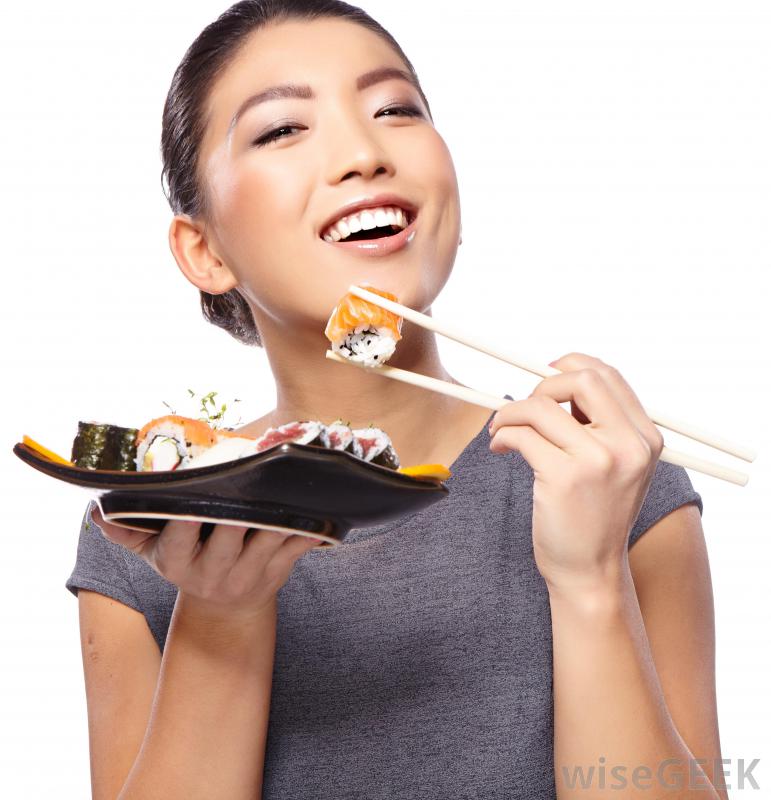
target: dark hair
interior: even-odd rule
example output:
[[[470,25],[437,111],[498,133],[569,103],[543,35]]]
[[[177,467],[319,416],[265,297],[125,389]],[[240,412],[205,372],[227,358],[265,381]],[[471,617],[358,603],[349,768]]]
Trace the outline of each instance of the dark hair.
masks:
[[[173,212],[203,219],[211,219],[205,188],[198,172],[199,152],[206,126],[205,107],[209,93],[216,79],[234,58],[248,35],[267,24],[297,19],[308,20],[329,17],[347,20],[375,33],[392,46],[418,82],[414,68],[390,33],[361,9],[339,0],[243,0],[234,4],[204,29],[189,47],[175,71],[163,109],[161,147],[163,166],[161,178],[164,192]],[[250,307],[237,287],[223,294],[214,295],[201,291],[201,308],[206,320],[220,327],[245,344],[262,346]],[[430,113],[427,100],[420,90],[421,97]]]

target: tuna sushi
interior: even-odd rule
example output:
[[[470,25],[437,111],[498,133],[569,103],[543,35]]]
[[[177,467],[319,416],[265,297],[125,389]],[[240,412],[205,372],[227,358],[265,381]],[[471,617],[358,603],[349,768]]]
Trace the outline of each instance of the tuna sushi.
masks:
[[[392,469],[398,469],[400,462],[397,454],[391,443],[390,437],[381,429],[374,427],[363,428],[352,431],[363,449],[363,460]]]
[[[139,432],[136,438],[137,451],[136,458],[136,471],[149,471],[172,470],[186,467],[192,459],[213,446],[218,440],[217,433],[204,421],[176,415],[168,415],[149,421]]]
[[[290,422],[275,428],[271,427],[257,440],[257,452],[261,452],[277,445],[289,442],[300,444],[317,445],[329,448],[329,439],[326,426],[318,421],[307,421]]]
[[[329,448],[349,452],[361,459],[363,456],[363,449],[361,444],[354,434],[353,430],[349,426],[344,424],[341,420],[337,420],[326,427],[329,439]]]
[[[333,351],[341,356],[368,366],[376,366],[386,362],[394,352],[396,344],[401,338],[402,317],[364,300],[348,292],[341,300],[331,314],[325,329],[325,335],[330,340]],[[376,289],[370,285],[361,287],[395,302],[398,298],[392,293]]]

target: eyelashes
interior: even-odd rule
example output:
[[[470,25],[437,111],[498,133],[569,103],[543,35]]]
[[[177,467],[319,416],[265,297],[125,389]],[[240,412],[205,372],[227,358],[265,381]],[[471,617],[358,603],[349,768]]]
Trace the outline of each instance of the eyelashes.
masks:
[[[261,147],[278,140],[287,137],[282,133],[288,131],[302,130],[302,126],[288,125],[278,127],[262,136],[251,144],[256,147]],[[398,112],[398,114],[386,114],[390,116],[424,117],[423,113],[418,107],[408,104],[391,106],[381,110],[379,115],[386,115],[385,112]]]

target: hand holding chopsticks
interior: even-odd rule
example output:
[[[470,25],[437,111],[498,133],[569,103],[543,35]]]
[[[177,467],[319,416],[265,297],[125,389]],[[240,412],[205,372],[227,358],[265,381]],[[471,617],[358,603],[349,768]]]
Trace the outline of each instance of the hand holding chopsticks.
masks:
[[[559,374],[561,370],[539,364],[521,355],[501,351],[495,346],[479,341],[444,323],[365,289],[352,285],[349,292],[373,304],[392,312],[417,325],[445,336],[512,365],[543,377]],[[327,358],[359,366],[364,369],[379,371],[382,375],[416,385],[494,410],[498,410],[509,402],[505,399],[476,391],[472,389],[385,365],[374,367],[365,366],[339,356],[331,351],[326,351]],[[756,454],[753,449],[708,432],[649,408],[645,408],[646,413],[654,423],[747,461],[753,461]],[[688,468],[744,486],[748,480],[748,474],[665,447],[660,456],[660,460]]]

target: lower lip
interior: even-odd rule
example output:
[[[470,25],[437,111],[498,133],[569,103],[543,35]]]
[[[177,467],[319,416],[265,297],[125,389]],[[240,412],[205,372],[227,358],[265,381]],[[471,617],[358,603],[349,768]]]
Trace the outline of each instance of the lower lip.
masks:
[[[373,257],[386,256],[403,248],[414,239],[417,214],[407,227],[394,235],[371,240],[363,240],[347,242],[324,242],[336,247],[358,252],[359,254]]]

